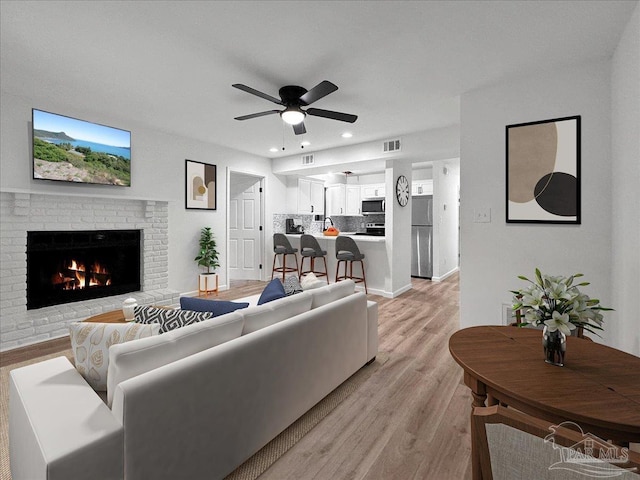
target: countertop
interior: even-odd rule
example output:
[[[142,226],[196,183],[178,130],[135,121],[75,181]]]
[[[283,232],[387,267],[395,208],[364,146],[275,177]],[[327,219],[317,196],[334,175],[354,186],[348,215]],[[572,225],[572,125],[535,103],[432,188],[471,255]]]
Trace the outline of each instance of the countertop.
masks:
[[[365,235],[356,235],[355,232],[340,232],[340,236],[348,236],[353,238],[357,243],[361,242],[374,243],[385,243],[385,236]],[[322,234],[310,234],[319,240],[324,240],[322,239],[333,241],[338,237],[336,236],[326,236]],[[291,239],[298,238],[302,235],[300,234],[284,234]]]

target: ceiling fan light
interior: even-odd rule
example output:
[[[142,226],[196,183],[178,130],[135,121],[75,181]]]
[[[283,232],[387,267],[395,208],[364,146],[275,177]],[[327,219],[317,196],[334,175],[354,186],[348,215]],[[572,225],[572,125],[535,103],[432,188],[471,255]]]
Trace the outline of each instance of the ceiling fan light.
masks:
[[[296,108],[288,108],[280,113],[282,120],[286,123],[290,125],[296,125],[302,122],[305,117],[305,113],[300,110]]]

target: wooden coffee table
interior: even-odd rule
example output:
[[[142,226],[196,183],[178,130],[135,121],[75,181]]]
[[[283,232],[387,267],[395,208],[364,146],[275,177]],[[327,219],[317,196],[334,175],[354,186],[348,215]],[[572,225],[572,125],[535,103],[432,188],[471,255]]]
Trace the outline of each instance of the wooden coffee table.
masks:
[[[472,391],[472,407],[499,404],[507,405],[530,415],[558,424],[568,420],[577,423],[583,431],[625,446],[629,442],[640,442],[640,358],[595,342],[573,337],[567,337],[567,349],[564,368],[544,363],[540,330],[502,326],[478,326],[464,329],[452,334],[449,343],[450,354],[464,370],[464,382]],[[481,478],[479,459],[472,437],[472,467],[474,480]]]
[[[85,322],[106,323],[126,323],[122,309],[117,309],[119,310],[115,310],[90,317],[84,320]]]

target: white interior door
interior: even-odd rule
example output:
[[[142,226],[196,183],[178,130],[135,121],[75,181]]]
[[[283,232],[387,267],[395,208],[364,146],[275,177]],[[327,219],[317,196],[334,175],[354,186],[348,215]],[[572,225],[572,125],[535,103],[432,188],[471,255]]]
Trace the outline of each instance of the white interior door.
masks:
[[[261,215],[262,205],[262,194],[261,189],[262,179],[258,177],[232,172],[230,178],[229,219],[229,244],[228,248],[229,276],[230,280],[261,280],[262,250],[262,240],[263,236]]]

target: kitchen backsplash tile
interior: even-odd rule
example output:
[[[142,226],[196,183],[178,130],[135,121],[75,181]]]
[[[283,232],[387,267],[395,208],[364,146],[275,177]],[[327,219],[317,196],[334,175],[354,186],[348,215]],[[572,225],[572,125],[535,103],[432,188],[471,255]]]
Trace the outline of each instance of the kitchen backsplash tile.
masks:
[[[379,215],[355,216],[336,216],[330,217],[335,227],[342,232],[365,232],[365,227],[366,223],[380,223],[384,224],[385,220],[385,214]],[[286,233],[285,220],[289,218],[299,219],[305,230],[305,233],[317,234],[322,233],[324,226],[324,221],[314,221],[314,215],[286,214],[273,214],[273,229],[274,233]]]

